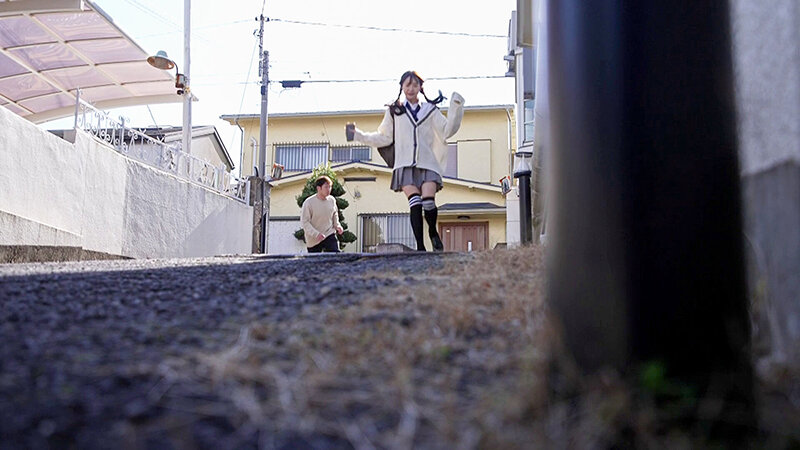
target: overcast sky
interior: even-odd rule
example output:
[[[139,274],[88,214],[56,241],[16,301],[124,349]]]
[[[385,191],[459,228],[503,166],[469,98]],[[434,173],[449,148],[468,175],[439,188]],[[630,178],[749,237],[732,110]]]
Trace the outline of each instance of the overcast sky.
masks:
[[[193,0],[191,7],[191,87],[199,101],[192,105],[192,125],[215,125],[235,162],[239,160],[239,130],[218,119],[223,114],[258,114],[260,110],[257,37],[253,34],[259,27],[255,18],[262,13],[272,20],[265,24],[264,47],[270,54],[269,112],[285,112],[378,109],[397,95],[397,79],[405,70],[415,69],[425,78],[456,77],[497,77],[501,78],[428,80],[425,84],[427,93],[435,95],[440,88],[447,97],[454,89],[465,96],[467,105],[510,104],[514,102],[513,78],[502,78],[507,69],[502,57],[507,51],[508,24],[515,0],[405,0],[399,1],[363,0]],[[183,69],[183,28],[184,0],[94,0],[120,28],[150,54],[163,49]],[[118,109],[111,113],[129,117],[136,126],[181,126],[183,106],[175,104]],[[282,89],[279,80],[306,80],[300,89]],[[387,80],[380,82],[329,82],[333,80]]]

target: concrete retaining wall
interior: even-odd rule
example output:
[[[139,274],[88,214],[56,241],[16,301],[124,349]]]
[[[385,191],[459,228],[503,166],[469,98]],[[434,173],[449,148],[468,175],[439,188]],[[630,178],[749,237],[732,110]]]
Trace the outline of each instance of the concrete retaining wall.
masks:
[[[201,186],[193,184],[125,157],[86,134],[78,133],[74,144],[53,135],[0,107],[0,245],[80,247],[88,251],[138,258],[207,256],[221,254],[250,253],[252,208]]]

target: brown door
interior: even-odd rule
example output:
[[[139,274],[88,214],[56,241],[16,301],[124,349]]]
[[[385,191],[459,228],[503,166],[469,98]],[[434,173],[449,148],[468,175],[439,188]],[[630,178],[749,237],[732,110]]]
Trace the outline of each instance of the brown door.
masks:
[[[470,250],[474,251],[485,250],[488,246],[488,222],[471,222],[467,223],[440,223],[439,230],[444,246],[444,251],[460,251],[465,252]]]

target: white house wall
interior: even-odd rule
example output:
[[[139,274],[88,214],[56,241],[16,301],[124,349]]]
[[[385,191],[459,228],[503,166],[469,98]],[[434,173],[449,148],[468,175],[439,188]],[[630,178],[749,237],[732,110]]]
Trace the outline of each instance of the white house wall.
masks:
[[[138,258],[203,256],[236,253],[250,253],[252,208],[234,200],[156,169],[131,160],[82,133],[78,133],[74,144],[58,138],[0,107],[0,245],[38,245],[79,246],[87,250]]]

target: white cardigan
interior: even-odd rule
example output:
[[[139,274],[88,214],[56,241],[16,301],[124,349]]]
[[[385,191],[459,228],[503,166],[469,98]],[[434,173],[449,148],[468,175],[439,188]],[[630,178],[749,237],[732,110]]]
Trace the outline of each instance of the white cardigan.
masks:
[[[394,169],[413,166],[434,171],[440,175],[444,173],[447,159],[447,145],[446,140],[453,136],[459,129],[463,116],[464,97],[454,91],[452,96],[448,113],[446,118],[436,106],[426,102],[420,102],[420,109],[416,116],[420,119],[416,122],[410,112],[406,111],[404,115],[394,116],[388,108],[382,122],[376,132],[365,132],[355,129],[355,140],[375,147],[381,147],[391,144],[394,138],[395,158]],[[394,117],[394,135],[392,127],[392,117]]]

